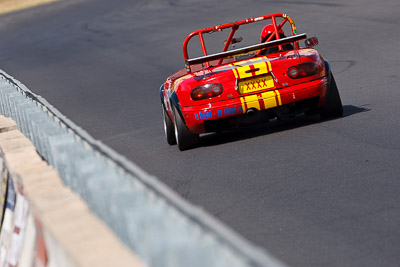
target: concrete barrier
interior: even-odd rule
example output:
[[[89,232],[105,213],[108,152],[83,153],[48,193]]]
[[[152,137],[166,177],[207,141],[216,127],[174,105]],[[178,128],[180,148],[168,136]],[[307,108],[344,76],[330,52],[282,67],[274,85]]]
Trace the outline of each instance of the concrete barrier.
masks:
[[[22,133],[18,131],[15,122],[0,115],[0,165],[2,184],[7,186],[2,186],[2,194],[3,204],[7,203],[2,222],[0,237],[0,266],[27,266],[69,267],[76,266],[99,267],[122,266],[143,267],[144,265],[130,249],[126,247],[104,223],[92,213],[86,203],[76,194],[64,185],[57,172],[39,156],[34,145]]]

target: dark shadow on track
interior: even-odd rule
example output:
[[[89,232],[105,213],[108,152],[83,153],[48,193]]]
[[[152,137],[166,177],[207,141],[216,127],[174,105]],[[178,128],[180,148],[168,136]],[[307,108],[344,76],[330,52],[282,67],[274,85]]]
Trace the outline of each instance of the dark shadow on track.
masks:
[[[347,117],[356,114],[364,112],[367,112],[371,110],[371,109],[363,107],[368,105],[365,105],[358,107],[351,105],[345,105],[344,107],[343,105],[344,115],[342,116]]]
[[[294,129],[314,124],[323,123],[328,120],[322,120],[318,114],[313,115],[299,115],[294,118],[282,120],[278,120],[238,130],[239,131],[210,134],[207,134],[201,137],[201,143],[196,147],[203,147],[212,146],[234,142],[254,138],[265,135],[272,134],[280,132]],[[351,105],[343,105],[344,112],[343,116],[338,118],[330,119],[329,120],[335,120],[354,115],[360,113],[369,111],[371,110],[363,107],[358,107]]]

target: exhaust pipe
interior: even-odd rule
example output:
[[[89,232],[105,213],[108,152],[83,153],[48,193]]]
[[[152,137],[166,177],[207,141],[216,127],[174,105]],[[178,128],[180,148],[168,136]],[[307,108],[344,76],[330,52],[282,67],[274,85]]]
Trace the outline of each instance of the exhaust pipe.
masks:
[[[256,113],[258,110],[254,108],[250,108],[252,109],[249,109],[246,111],[246,115],[249,117],[253,117]]]

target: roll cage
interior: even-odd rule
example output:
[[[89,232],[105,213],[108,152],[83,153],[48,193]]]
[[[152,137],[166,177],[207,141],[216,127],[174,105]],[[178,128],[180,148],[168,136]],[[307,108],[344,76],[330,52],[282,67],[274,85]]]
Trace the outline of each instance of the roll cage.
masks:
[[[304,34],[296,35],[296,28],[294,22],[288,15],[281,13],[275,13],[262,16],[251,18],[207,28],[197,30],[189,34],[185,39],[183,45],[183,54],[185,62],[186,71],[191,74],[191,65],[200,64],[206,64],[206,68],[210,66],[210,61],[218,60],[218,65],[220,65],[224,58],[235,56],[275,46],[279,46],[279,50],[282,50],[282,45],[288,43],[294,43],[294,49],[299,49],[298,41],[306,39],[306,35]],[[235,50],[227,51],[233,39],[235,33],[241,25],[262,21],[264,20],[271,20],[274,27],[274,32],[267,39],[265,43],[249,46]],[[231,27],[231,31],[226,42],[221,52],[216,54],[208,55],[203,36],[204,33],[212,33],[220,31]],[[190,40],[198,34],[203,54],[203,56],[197,58],[189,59],[188,51],[187,47]],[[292,30],[292,36],[285,38],[279,38],[279,31],[288,21]],[[281,18],[283,19],[281,23],[277,25],[276,18]],[[277,40],[271,41],[273,37]]]

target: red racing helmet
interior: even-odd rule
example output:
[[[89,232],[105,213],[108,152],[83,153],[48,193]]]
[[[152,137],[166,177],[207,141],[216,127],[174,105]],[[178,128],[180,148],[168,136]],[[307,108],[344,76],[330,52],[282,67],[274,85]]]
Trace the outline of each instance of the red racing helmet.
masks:
[[[263,42],[263,39],[267,36],[271,34],[275,29],[274,30],[274,26],[273,24],[269,24],[265,26],[262,31],[260,37],[260,42]],[[279,29],[278,33],[280,34],[284,34],[283,30],[281,29]]]

